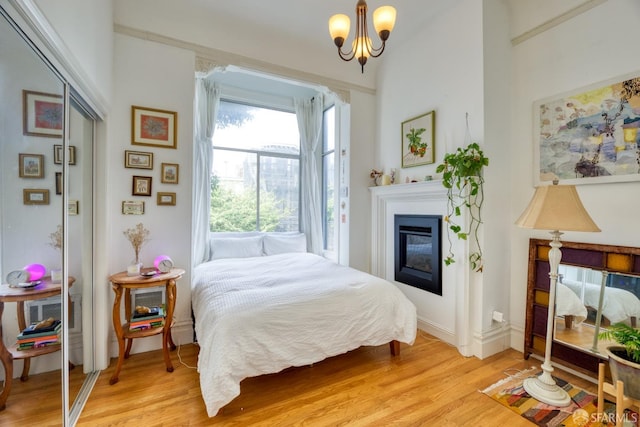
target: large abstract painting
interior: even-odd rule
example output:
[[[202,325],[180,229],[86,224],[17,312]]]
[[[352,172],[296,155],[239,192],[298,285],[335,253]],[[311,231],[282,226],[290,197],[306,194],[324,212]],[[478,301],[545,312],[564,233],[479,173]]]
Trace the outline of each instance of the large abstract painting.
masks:
[[[534,106],[535,165],[534,172],[536,185],[550,184],[556,179],[564,183],[598,183],[640,180],[640,135],[638,131],[640,124],[640,77],[636,75],[601,83],[555,98],[536,102]]]

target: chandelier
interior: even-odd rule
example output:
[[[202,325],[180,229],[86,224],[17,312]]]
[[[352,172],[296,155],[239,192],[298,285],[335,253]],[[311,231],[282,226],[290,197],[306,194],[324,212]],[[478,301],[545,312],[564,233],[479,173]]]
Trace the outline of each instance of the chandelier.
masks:
[[[344,52],[342,48],[349,33],[350,27],[350,20],[348,16],[343,14],[337,14],[332,16],[329,21],[329,30],[331,37],[338,48],[338,52],[341,59],[345,61],[350,61],[355,57],[361,65],[362,72],[369,56],[373,57],[377,57],[381,55],[385,47],[385,43],[394,27],[396,16],[396,9],[391,6],[383,6],[376,9],[373,14],[373,22],[375,30],[382,42],[381,46],[377,48],[373,48],[371,40],[368,34],[367,23],[367,5],[365,0],[359,0],[356,7],[356,13],[357,17],[355,38],[352,43],[350,51]]]

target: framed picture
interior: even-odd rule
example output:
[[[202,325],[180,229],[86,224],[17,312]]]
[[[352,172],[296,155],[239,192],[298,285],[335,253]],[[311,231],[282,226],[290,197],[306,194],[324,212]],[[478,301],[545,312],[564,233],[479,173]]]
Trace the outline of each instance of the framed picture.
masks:
[[[638,166],[638,149],[640,145],[640,124],[637,113],[637,106],[640,101],[640,73],[633,74],[612,79],[538,101],[534,102],[534,185],[550,185],[556,178],[563,184],[580,184],[640,181],[640,170]]]
[[[62,164],[62,145],[55,144],[53,148],[54,152],[54,164]],[[75,146],[68,146],[68,165],[76,165],[76,150]]]
[[[132,144],[177,149],[177,113],[169,111],[136,106],[132,106]]]
[[[50,137],[62,137],[63,133],[64,115],[64,108],[62,95],[58,95],[32,91],[27,90],[23,90],[23,131],[24,135]]]
[[[23,189],[23,203],[26,205],[49,205],[49,189]]]
[[[152,178],[143,176],[133,176],[132,183],[132,195],[137,196],[151,196]]]
[[[68,203],[68,215],[78,215],[79,213],[79,201],[77,200],[69,200]]]
[[[424,165],[434,163],[434,155],[435,149],[434,145],[435,137],[435,110],[429,112],[402,122],[401,129],[402,168]]]
[[[171,163],[161,163],[161,182],[171,184],[178,184],[179,176],[179,165]]]
[[[129,215],[140,215],[144,214],[144,209],[145,205],[144,201],[122,201],[122,214]]]
[[[176,204],[176,193],[174,192],[158,192],[157,195],[157,205],[162,206],[175,206]]]
[[[19,153],[19,177],[24,178],[44,178],[44,155],[36,154],[29,154]]]
[[[144,152],[125,150],[125,168],[146,169],[153,169],[153,153],[149,152]]]
[[[62,181],[62,172],[56,172],[55,175],[55,187],[56,195],[61,195],[62,193],[63,182]]]

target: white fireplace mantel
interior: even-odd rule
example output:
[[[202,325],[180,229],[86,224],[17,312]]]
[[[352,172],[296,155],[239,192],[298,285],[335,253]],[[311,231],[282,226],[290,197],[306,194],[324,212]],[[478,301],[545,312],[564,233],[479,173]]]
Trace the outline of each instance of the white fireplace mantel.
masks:
[[[446,267],[442,265],[443,295],[437,295],[394,281],[394,262],[394,225],[395,215],[409,215],[413,214],[432,215],[441,215],[444,219],[447,214],[447,190],[440,180],[374,187],[370,187],[371,203],[371,273],[394,283],[413,301],[417,308],[419,328],[456,346],[462,355],[469,356],[473,354],[472,339],[469,278],[463,262]],[[455,252],[460,254],[461,259],[466,259],[467,246],[462,242],[456,242]],[[442,233],[447,233],[444,223]],[[446,247],[441,248],[446,254]],[[460,220],[466,221],[466,216]]]
[[[415,213],[444,214],[446,210],[447,191],[442,184],[441,179],[422,182],[373,187],[369,188],[371,195],[371,218],[372,232],[371,236],[372,248],[371,270],[374,275],[389,279],[387,272],[388,258],[390,254],[389,247],[393,248],[393,241],[388,241],[389,233],[393,228],[393,214],[411,214]],[[425,212],[425,208],[431,210],[431,212]]]

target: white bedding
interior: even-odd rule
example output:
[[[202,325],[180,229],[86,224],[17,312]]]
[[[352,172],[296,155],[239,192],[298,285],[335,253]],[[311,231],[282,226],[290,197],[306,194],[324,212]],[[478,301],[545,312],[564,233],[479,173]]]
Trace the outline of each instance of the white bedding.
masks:
[[[556,315],[567,316],[565,315],[571,315],[575,317],[571,325],[575,326],[583,322],[587,317],[588,312],[581,300],[569,287],[557,281],[556,286]]]
[[[609,320],[611,324],[628,321],[631,317],[640,318],[640,301],[633,293],[623,289],[609,287],[605,287],[605,294],[602,307],[602,315]],[[584,305],[597,309],[600,297],[600,290],[601,286],[598,284],[584,283]],[[583,283],[571,280],[563,279],[563,284],[569,287],[577,294],[581,293],[583,288]]]
[[[201,389],[209,417],[215,416],[219,409],[239,395],[241,380],[248,377],[278,372],[287,367],[308,365],[365,345],[381,345],[393,340],[413,344],[417,329],[416,308],[396,286],[382,279],[329,261],[319,256],[307,253],[289,253],[262,257],[220,259],[204,263],[196,267],[192,285],[192,298],[196,333],[200,348],[198,363]]]

